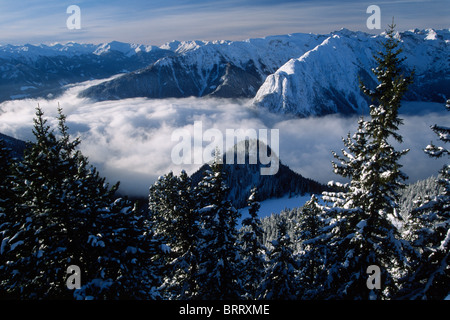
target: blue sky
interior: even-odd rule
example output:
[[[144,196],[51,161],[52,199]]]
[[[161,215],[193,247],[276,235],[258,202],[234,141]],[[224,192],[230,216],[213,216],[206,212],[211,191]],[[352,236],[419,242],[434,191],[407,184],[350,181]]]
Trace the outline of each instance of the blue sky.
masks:
[[[352,0],[336,1],[318,1],[260,0],[256,1],[244,0],[224,0],[220,1],[190,0],[108,0],[41,0],[0,0],[0,44],[46,43],[75,41],[89,43],[100,43],[114,40],[126,42],[159,45],[172,40],[211,40],[216,39],[239,40],[270,35],[301,32],[308,33],[326,33],[344,28],[375,33],[382,32],[394,15],[398,30],[433,28],[450,28],[450,15],[449,0],[432,0],[356,1]],[[369,30],[366,26],[366,20],[370,15],[365,12],[370,4],[378,5],[381,10],[382,30]],[[66,20],[71,16],[65,12],[69,5],[78,5],[81,10],[81,30],[69,30],[66,26]]]

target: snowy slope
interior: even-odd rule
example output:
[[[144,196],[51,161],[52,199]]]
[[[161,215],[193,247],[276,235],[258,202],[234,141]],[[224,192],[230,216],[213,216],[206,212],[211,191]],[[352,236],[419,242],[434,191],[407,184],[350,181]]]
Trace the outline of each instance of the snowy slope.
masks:
[[[273,74],[268,76],[254,98],[254,104],[261,107],[277,113],[291,113],[300,116],[321,115],[331,113],[360,113],[368,107],[368,102],[359,89],[359,78],[367,85],[374,85],[376,79],[370,71],[376,64],[373,54],[380,51],[382,36],[370,36],[361,32],[354,32],[344,29],[331,35],[316,47],[296,59],[291,59]],[[415,30],[397,34],[403,49],[403,55],[407,58],[405,65],[408,71],[415,69],[416,78],[406,97],[413,100],[428,100],[435,101],[450,96],[450,31],[429,29],[425,31]]]
[[[108,78],[114,75],[139,69],[153,63],[163,57],[174,53],[157,47],[116,42],[112,42],[98,45],[88,44],[80,44],[71,42],[66,44],[38,45],[6,45],[0,46],[0,101],[32,97],[52,95],[60,93],[64,85],[76,83],[94,79]]]
[[[301,116],[317,115],[340,112],[348,113],[354,110],[359,111],[359,107],[365,105],[365,101],[358,93],[358,73],[361,65],[367,65],[371,63],[370,59],[371,51],[365,49],[369,46],[364,42],[355,47],[349,38],[336,35],[332,35],[312,50],[307,52],[298,59],[292,59],[274,73],[268,77],[258,92],[254,100],[259,106],[266,107],[276,113],[294,113]],[[346,108],[348,104],[352,105],[351,110]]]
[[[267,75],[274,72],[289,59],[305,52],[322,41],[324,36],[308,34],[290,34],[292,35],[274,36],[257,39],[251,39],[244,41],[175,41],[162,45],[159,49],[170,50],[176,54],[163,58],[146,68],[125,75],[112,81],[104,83],[86,90],[80,95],[97,100],[105,100],[135,97],[166,98],[170,97],[211,96],[233,98],[254,96]]]

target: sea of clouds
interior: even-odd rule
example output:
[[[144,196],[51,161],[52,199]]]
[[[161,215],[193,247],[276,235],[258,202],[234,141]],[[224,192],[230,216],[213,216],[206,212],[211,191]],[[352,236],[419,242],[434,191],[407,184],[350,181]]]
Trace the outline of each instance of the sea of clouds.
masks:
[[[94,102],[77,96],[79,91],[94,83],[88,82],[70,87],[61,97],[53,99],[31,99],[6,101],[0,105],[0,132],[24,140],[33,140],[32,128],[37,104],[41,107],[50,125],[57,126],[57,109],[59,103],[67,117],[67,124],[73,137],[81,137],[80,150],[110,183],[121,182],[120,191],[131,196],[147,196],[149,187],[159,176],[172,171],[177,175],[183,168],[189,173],[195,172],[201,165],[175,165],[171,159],[171,151],[179,141],[172,141],[172,133],[177,129],[185,129],[193,135],[194,121],[201,121],[203,130],[214,128],[220,130],[225,137],[226,129],[279,129],[279,157],[282,163],[306,177],[325,183],[331,180],[343,180],[332,172],[331,161],[334,159],[330,150],[339,151],[344,147],[341,138],[356,131],[358,116],[344,117],[339,115],[302,119],[288,116],[272,114],[254,107],[249,99],[243,100],[201,98],[166,99],[158,100],[137,98],[114,101]],[[436,175],[447,159],[431,159],[422,151],[431,141],[438,142],[436,136],[429,127],[434,124],[448,125],[450,118],[445,112],[444,104],[416,102],[405,102],[402,108],[402,116],[404,123],[399,130],[405,140],[398,148],[412,150],[402,158],[403,170],[409,177],[410,182]],[[193,149],[193,155],[203,150]],[[203,147],[212,142],[203,141]]]

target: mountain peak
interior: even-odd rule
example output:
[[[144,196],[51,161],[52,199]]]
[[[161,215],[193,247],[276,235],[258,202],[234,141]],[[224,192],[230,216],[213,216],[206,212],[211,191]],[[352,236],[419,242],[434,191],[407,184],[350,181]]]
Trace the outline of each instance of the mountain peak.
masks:
[[[331,34],[347,36],[352,36],[356,34],[357,34],[357,32],[350,30],[346,28],[340,28],[342,29],[332,32]]]
[[[280,161],[277,173],[273,175],[261,175],[261,167],[266,167],[259,161],[254,164],[250,164],[251,152],[259,151],[261,141],[252,141],[246,140],[238,143],[223,156],[223,169],[225,173],[225,182],[229,187],[228,194],[228,198],[236,208],[242,208],[247,206],[247,200],[251,193],[252,188],[257,187],[260,201],[272,198],[278,198],[286,196],[301,195],[312,193],[319,194],[330,188],[308,178],[306,178],[292,170]],[[200,169],[191,175],[193,185],[197,185],[208,170],[211,170],[210,164],[204,164]],[[242,153],[244,159],[247,159],[244,164],[239,164],[237,160],[237,155],[238,151]],[[233,164],[226,164],[227,154],[229,153],[236,158]],[[274,154],[270,146],[264,144],[268,154],[278,157]],[[255,149],[251,148],[249,144],[254,144]]]
[[[377,80],[370,71],[376,64],[373,54],[382,50],[380,39],[385,37],[385,32],[378,36],[371,35],[361,32],[355,32],[345,29],[333,33],[321,43],[298,58],[290,60],[274,73],[268,76],[258,91],[253,101],[256,106],[278,113],[288,113],[303,117],[324,115],[330,113],[360,113],[367,109],[369,102],[359,89],[358,79],[362,79],[370,85],[375,84]],[[429,29],[421,31],[398,32],[398,37],[402,42],[403,55],[407,58],[404,63],[407,70],[416,69],[416,75],[421,77],[421,82],[412,84],[404,99],[432,101],[441,101],[443,96],[450,96],[449,88],[445,89],[441,84],[450,82],[448,74],[450,70],[450,66],[447,60],[449,53],[448,42],[445,38],[449,30],[437,30]]]
[[[127,43],[116,41],[111,41],[111,42],[100,44],[97,48],[93,53],[97,55],[108,53],[112,51],[116,51],[121,53],[129,57],[134,55],[140,52],[149,52],[153,50],[158,50],[159,48],[155,46],[129,43]]]

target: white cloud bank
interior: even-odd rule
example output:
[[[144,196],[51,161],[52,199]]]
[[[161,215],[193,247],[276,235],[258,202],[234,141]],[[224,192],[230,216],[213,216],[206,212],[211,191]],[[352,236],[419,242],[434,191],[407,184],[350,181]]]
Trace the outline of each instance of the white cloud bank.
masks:
[[[323,183],[341,178],[332,173],[331,163],[332,159],[331,150],[338,151],[344,147],[341,139],[349,132],[353,133],[357,126],[357,117],[343,117],[332,115],[320,118],[299,119],[290,117],[270,114],[253,108],[248,100],[237,100],[194,98],[153,100],[142,98],[127,99],[118,101],[94,102],[76,97],[77,93],[90,82],[73,87],[56,100],[35,99],[10,101],[0,104],[0,132],[25,140],[32,140],[33,136],[31,131],[36,107],[39,102],[50,123],[56,125],[56,119],[58,101],[67,117],[67,123],[73,136],[80,136],[82,141],[80,148],[94,166],[111,182],[121,181],[121,191],[130,195],[147,196],[149,187],[157,177],[172,170],[178,174],[183,167],[189,174],[198,169],[199,165],[175,165],[171,160],[171,150],[178,142],[171,142],[171,135],[177,128],[183,128],[193,133],[194,121],[202,121],[204,131],[211,128],[219,129],[225,137],[226,129],[279,129],[280,143],[280,158],[282,162],[306,177],[311,178]],[[428,158],[421,150],[432,141],[437,141],[436,137],[430,129],[430,125],[448,123],[449,116],[445,113],[443,105],[429,103],[425,104],[407,103],[409,110],[426,107],[439,112],[423,112],[419,115],[403,114],[404,124],[400,129],[405,141],[400,147],[412,149],[403,159],[404,171],[410,178],[410,182],[436,174],[447,159],[437,160]],[[205,141],[204,146],[210,143]]]

